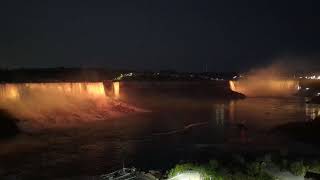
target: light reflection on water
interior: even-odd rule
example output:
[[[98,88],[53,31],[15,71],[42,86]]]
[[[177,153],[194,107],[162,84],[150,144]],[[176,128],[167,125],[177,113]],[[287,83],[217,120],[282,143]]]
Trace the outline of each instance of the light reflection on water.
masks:
[[[284,99],[273,99],[262,102],[264,98],[262,99],[251,98],[246,100],[232,100],[228,102],[214,102],[212,113],[214,114],[212,118],[216,121],[216,125],[223,126],[226,120],[229,123],[243,123],[251,120],[252,119],[259,121],[263,119],[271,119],[275,120],[275,118],[280,119],[285,118],[289,121],[307,121],[314,120],[320,117],[320,104],[309,104],[305,103],[301,100],[288,101]],[[304,115],[299,112],[304,112]]]
[[[212,113],[212,121],[214,121],[216,126],[221,128],[220,132],[222,132],[226,142],[230,141],[234,142],[235,141],[245,143],[249,141],[251,131],[262,130],[264,131],[270,129],[276,126],[291,122],[302,121],[312,121],[320,117],[320,104],[308,104],[304,103],[303,99],[296,98],[290,99],[264,98],[248,98],[245,100],[233,100],[225,102],[214,102]],[[230,129],[227,132],[226,129]]]
[[[216,124],[219,126],[223,126],[225,119],[226,110],[228,109],[225,108],[225,104],[215,104],[214,106],[215,110],[214,113],[215,111],[215,116]]]
[[[213,106],[213,111],[212,111],[214,115],[213,119],[215,119],[217,125],[222,126],[224,125],[226,119],[227,120],[231,123],[235,121],[235,115],[236,101],[232,100],[231,101],[222,103],[215,103]]]
[[[318,104],[306,104],[305,109],[306,117],[310,119],[308,120],[314,120],[318,117],[320,117],[320,105]]]

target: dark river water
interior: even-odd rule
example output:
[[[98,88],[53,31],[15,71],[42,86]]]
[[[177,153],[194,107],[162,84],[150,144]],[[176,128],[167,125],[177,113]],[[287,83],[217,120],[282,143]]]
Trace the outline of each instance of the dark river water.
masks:
[[[181,160],[207,159],[219,152],[229,152],[257,149],[267,149],[276,150],[286,147],[286,139],[277,136],[269,131],[274,127],[291,121],[310,121],[320,114],[320,106],[305,104],[302,98],[247,98],[243,100],[222,101],[199,99],[156,97],[141,98],[128,100],[131,104],[148,110],[151,112],[135,113],[121,118],[83,124],[75,128],[59,129],[34,133],[23,134],[12,139],[0,142],[0,176],[10,176],[14,175],[25,178],[40,177],[62,177],[86,175],[94,175],[106,173],[121,167],[123,162],[128,166],[135,166],[139,168],[154,169],[161,169],[169,167]]]

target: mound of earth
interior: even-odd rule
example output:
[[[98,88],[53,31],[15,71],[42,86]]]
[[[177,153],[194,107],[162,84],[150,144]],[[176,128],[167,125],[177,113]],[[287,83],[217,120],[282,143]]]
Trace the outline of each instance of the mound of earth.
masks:
[[[18,120],[10,115],[10,114],[3,110],[0,110],[0,139],[13,137],[13,136],[17,135],[20,131],[17,125],[16,124]]]
[[[320,104],[320,96],[315,96],[311,98],[309,102],[308,100],[308,103],[319,104]]]

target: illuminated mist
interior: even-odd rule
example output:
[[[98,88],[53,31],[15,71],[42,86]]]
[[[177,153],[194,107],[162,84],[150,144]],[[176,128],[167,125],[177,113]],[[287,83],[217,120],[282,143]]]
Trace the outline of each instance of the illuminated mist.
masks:
[[[4,109],[19,119],[23,120],[20,124],[32,128],[75,125],[81,122],[86,122],[98,120],[103,120],[123,114],[126,109],[133,109],[130,107],[117,101],[110,97],[106,96],[105,88],[102,82],[96,83],[29,83],[7,84],[0,84],[0,109]],[[119,111],[114,107],[118,107],[122,106]]]
[[[284,97],[291,96],[297,92],[299,84],[298,81],[285,78],[283,76],[284,73],[283,68],[277,65],[273,65],[263,69],[254,70],[248,73],[245,77],[240,79],[236,81],[231,81],[229,82],[231,90],[239,92],[244,94],[250,97],[258,97],[262,96],[267,97],[267,96],[276,97]]]
[[[113,85],[114,97],[117,99],[121,98],[120,97],[120,82],[114,82]]]

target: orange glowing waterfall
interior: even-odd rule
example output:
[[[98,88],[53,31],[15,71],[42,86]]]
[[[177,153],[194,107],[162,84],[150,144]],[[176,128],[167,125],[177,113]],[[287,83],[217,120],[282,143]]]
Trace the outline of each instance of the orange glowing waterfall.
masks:
[[[232,82],[230,79],[229,84],[230,88],[232,91],[236,91],[235,85],[233,80]]]
[[[90,121],[104,119],[110,116],[110,100],[106,97],[104,85],[102,82],[86,83],[64,83],[14,83],[0,84],[0,109],[6,110],[11,114],[19,119],[28,121],[24,121],[28,127],[39,125],[42,127],[63,126],[67,124],[76,124],[83,121]]]
[[[105,97],[105,91],[103,83],[98,82],[96,83],[28,83],[4,84],[0,84],[0,100],[6,100],[10,99],[13,100],[17,99],[22,98],[29,95],[34,95],[37,93],[41,94],[44,93],[48,93],[48,95],[53,94],[57,95],[57,94],[69,96],[74,96],[81,97],[79,96],[95,98],[100,97]]]
[[[21,120],[19,123],[24,129],[33,130],[47,128],[72,126],[88,122],[100,120],[106,120],[114,117],[118,117],[124,114],[123,109],[130,109],[130,112],[135,110],[135,108],[116,100],[120,95],[120,82],[114,82],[111,89],[102,82],[66,83],[62,83],[14,83],[0,84],[0,109],[5,110],[15,117]]]
[[[18,87],[12,84],[2,84],[4,85],[0,85],[0,99],[8,100],[12,99],[13,100],[19,98],[19,92]]]
[[[120,82],[113,82],[113,86],[114,96],[116,99],[120,98]]]
[[[282,96],[280,97],[290,96],[297,92],[299,84],[298,81],[292,80],[270,79],[242,79],[244,80],[234,81],[229,81],[230,89],[233,91],[239,92],[245,94],[245,95],[250,97],[267,96]]]

